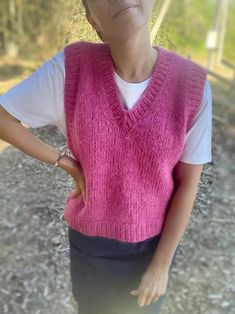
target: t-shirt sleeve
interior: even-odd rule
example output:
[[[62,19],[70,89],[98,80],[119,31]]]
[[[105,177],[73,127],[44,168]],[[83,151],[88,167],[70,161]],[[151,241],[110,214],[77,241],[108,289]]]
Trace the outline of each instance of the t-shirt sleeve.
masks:
[[[212,141],[212,96],[211,85],[207,79],[204,86],[204,92],[202,102],[200,106],[199,110],[196,116],[195,116],[193,125],[186,135],[183,151],[180,158],[180,161],[191,164],[202,164],[207,163],[212,161],[211,143]]]
[[[61,118],[63,112],[64,76],[65,76],[64,69],[63,50],[56,54],[50,59],[45,62],[29,76],[11,88],[0,96],[0,105],[13,116],[28,126],[35,128],[47,125],[57,125]]]

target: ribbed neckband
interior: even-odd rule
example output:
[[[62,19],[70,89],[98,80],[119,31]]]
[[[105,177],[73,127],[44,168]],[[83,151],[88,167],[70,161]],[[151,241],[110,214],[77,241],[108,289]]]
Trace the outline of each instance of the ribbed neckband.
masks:
[[[162,47],[157,45],[152,47],[158,50],[158,58],[154,67],[151,78],[147,87],[132,109],[128,110],[124,106],[120,97],[117,85],[115,81],[114,72],[114,65],[110,49],[109,44],[106,43],[101,46],[100,52],[101,68],[102,73],[104,85],[107,97],[108,107],[107,106],[103,109],[106,110],[111,109],[114,118],[118,126],[123,133],[126,134],[130,131],[137,122],[151,112],[152,106],[156,106],[157,100],[161,92],[161,88],[167,76],[169,66],[173,58],[167,50]],[[102,104],[103,107],[106,104]]]

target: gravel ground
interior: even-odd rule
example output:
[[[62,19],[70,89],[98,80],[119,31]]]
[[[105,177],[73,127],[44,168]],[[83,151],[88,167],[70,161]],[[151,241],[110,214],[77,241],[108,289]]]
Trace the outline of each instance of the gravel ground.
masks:
[[[0,209],[1,215],[0,222],[1,226],[0,231],[1,241],[0,248],[1,274],[0,297],[0,313],[21,314],[72,314],[77,312],[75,302],[72,296],[69,268],[69,247],[67,235],[67,225],[64,220],[63,214],[66,198],[73,185],[72,179],[62,170],[29,157],[13,146],[7,146],[0,155]],[[162,314],[210,314],[235,313],[235,260],[234,205],[235,201],[234,188],[234,180],[235,148],[234,144],[235,130],[232,126],[235,119],[235,108],[230,106],[219,106],[215,103],[216,116],[227,116],[229,120],[227,124],[218,120],[213,121],[213,162],[205,165],[190,221],[181,242],[175,265],[172,271],[172,277],[171,288],[167,291],[162,310]],[[30,130],[45,142],[54,147],[59,147],[65,144],[63,136],[53,125]],[[220,93],[214,97],[219,100]]]

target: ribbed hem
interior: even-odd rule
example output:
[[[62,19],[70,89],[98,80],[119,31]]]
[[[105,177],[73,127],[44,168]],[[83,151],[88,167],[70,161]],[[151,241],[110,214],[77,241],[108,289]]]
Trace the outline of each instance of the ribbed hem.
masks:
[[[161,233],[163,226],[164,221],[164,217],[159,218],[158,217],[154,223],[144,224],[145,223],[132,224],[116,223],[112,222],[98,221],[90,221],[90,223],[84,222],[80,219],[75,216],[70,215],[70,216],[65,213],[64,216],[65,220],[70,227],[75,230],[87,236],[98,236],[117,240],[127,242],[135,243],[140,242],[155,236]]]

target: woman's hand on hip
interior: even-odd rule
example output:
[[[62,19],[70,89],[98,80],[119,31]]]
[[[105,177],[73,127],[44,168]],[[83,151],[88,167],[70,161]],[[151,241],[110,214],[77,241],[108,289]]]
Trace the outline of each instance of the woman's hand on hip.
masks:
[[[66,171],[68,173],[73,177],[74,181],[74,188],[73,197],[77,197],[82,192],[83,200],[86,201],[86,197],[85,180],[80,163],[72,157],[66,155],[61,159],[59,163],[59,167]]]

